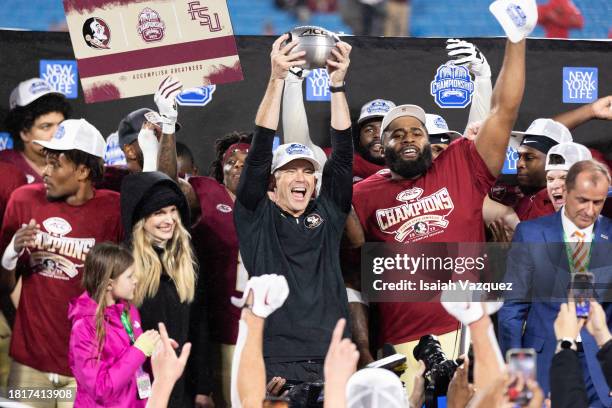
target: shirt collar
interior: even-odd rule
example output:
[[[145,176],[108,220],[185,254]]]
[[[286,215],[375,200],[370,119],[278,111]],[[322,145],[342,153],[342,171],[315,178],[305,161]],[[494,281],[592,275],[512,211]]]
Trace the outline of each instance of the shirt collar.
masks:
[[[561,213],[562,225],[567,239],[570,241],[577,241],[577,237],[572,237],[572,235],[575,231],[579,231],[585,235],[585,241],[591,241],[594,227],[594,223],[583,229],[578,228],[567,216],[565,213],[565,205],[560,209]]]

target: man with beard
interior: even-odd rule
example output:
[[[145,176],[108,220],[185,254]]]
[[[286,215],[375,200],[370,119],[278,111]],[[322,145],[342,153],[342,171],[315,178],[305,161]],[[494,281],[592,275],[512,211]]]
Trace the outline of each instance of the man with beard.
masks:
[[[528,220],[554,213],[554,208],[548,197],[546,189],[546,174],[545,169],[546,155],[551,148],[559,143],[572,142],[572,135],[564,125],[551,119],[541,119],[535,119],[525,132],[511,132],[516,136],[523,137],[518,149],[519,159],[517,165],[517,180],[523,196],[514,207],[516,213],[521,221]]]
[[[353,205],[363,228],[367,242],[388,242],[408,244],[414,242],[485,242],[482,212],[483,200],[502,168],[511,130],[518,113],[523,94],[525,81],[525,39],[517,43],[507,42],[503,65],[493,92],[491,111],[474,141],[463,138],[451,144],[434,163],[429,136],[425,127],[426,115],[422,108],[414,105],[399,105],[385,115],[381,127],[381,139],[388,168],[354,186]],[[408,356],[408,368],[402,378],[410,391],[417,364],[412,352],[422,334],[437,334],[447,356],[453,358],[457,337],[458,322],[444,311],[439,303],[377,303],[380,323],[379,343],[392,343],[398,352]],[[360,352],[370,353],[365,344],[359,344]],[[367,334],[361,333],[360,338],[367,338]]]

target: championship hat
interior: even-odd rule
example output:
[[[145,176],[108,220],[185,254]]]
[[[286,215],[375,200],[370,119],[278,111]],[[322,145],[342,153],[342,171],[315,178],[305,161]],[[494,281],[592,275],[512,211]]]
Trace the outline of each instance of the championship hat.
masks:
[[[494,15],[502,27],[508,38],[511,42],[516,43],[527,37],[533,30],[537,24],[538,16],[538,12],[537,5],[535,0],[495,0],[489,7],[490,12]]]
[[[429,135],[429,140],[431,144],[448,144],[452,141],[462,136],[459,132],[449,130],[448,126],[444,118],[438,115],[432,114],[426,114],[426,120],[425,124],[427,131]]]
[[[392,101],[381,99],[376,99],[366,103],[362,106],[360,115],[357,123],[360,124],[369,119],[374,118],[380,118],[384,117],[387,112],[396,106]]]
[[[527,130],[524,132],[513,131],[511,136],[522,137],[521,145],[523,145],[534,148],[545,154],[554,146],[561,143],[572,142],[573,140],[571,133],[562,123],[549,119],[540,118],[533,121]]]
[[[560,170],[569,171],[570,167],[577,162],[585,160],[592,160],[592,154],[588,148],[581,144],[570,142],[565,142],[552,147],[548,152],[546,160],[545,171]]]
[[[400,105],[393,108],[388,112],[385,115],[382,122],[380,130],[381,132],[381,142],[384,142],[384,133],[386,129],[390,124],[394,120],[401,117],[409,116],[414,117],[420,121],[424,126],[426,122],[426,114],[424,110],[420,107],[416,105],[406,104],[404,105]]]
[[[159,114],[151,109],[147,108],[142,108],[131,112],[120,121],[117,132],[119,144],[120,147],[130,144],[137,140],[140,131],[144,122],[148,120],[152,121],[161,126],[161,118]],[[181,124],[177,122],[176,125],[176,133],[181,129]],[[150,116],[150,120],[145,116]]]
[[[52,94],[63,95],[62,93],[56,91],[44,80],[40,78],[32,78],[20,83],[11,93],[9,99],[9,109],[11,110],[18,106],[24,106],[28,105],[44,95]]]
[[[346,385],[346,394],[347,408],[404,408],[408,406],[406,399],[406,393],[398,376],[388,370],[380,368],[365,368],[354,373],[349,379]]]
[[[105,150],[106,144],[104,139],[100,132],[92,125],[84,119],[68,119],[62,122],[58,127],[52,139],[48,141],[34,140],[34,143],[38,144],[47,149],[60,151],[79,150],[103,159]]]
[[[306,160],[312,163],[315,171],[319,171],[321,167],[312,150],[308,146],[297,143],[287,143],[279,146],[274,152],[272,163],[271,172],[272,173],[292,161],[300,159]]]

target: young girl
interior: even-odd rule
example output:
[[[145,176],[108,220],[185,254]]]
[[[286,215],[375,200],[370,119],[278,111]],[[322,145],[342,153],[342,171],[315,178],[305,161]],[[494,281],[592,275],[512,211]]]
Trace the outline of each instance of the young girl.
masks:
[[[150,357],[159,338],[158,332],[154,330],[142,331],[138,311],[130,302],[134,296],[137,281],[134,276],[133,259],[129,251],[122,247],[111,243],[102,243],[93,247],[87,256],[84,269],[83,284],[86,290],[81,296],[72,300],[69,307],[69,318],[72,324],[72,328],[69,346],[69,360],[71,369],[77,382],[76,407],[145,407],[151,386],[149,376],[142,368],[143,363]]]

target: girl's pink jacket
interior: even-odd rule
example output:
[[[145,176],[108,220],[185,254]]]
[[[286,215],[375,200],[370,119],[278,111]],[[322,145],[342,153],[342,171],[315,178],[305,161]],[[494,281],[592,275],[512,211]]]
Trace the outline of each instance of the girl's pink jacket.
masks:
[[[75,407],[127,407],[144,408],[147,401],[139,399],[136,378],[137,371],[146,360],[146,356],[138,349],[131,345],[129,337],[121,321],[121,314],[127,305],[122,301],[105,309],[105,327],[106,335],[101,355],[98,360],[95,316],[97,304],[85,291],[81,296],[70,301],[68,316],[72,324],[69,348],[69,364],[77,383]],[[134,306],[130,306],[130,318],[136,339],[142,332],[139,313]]]

